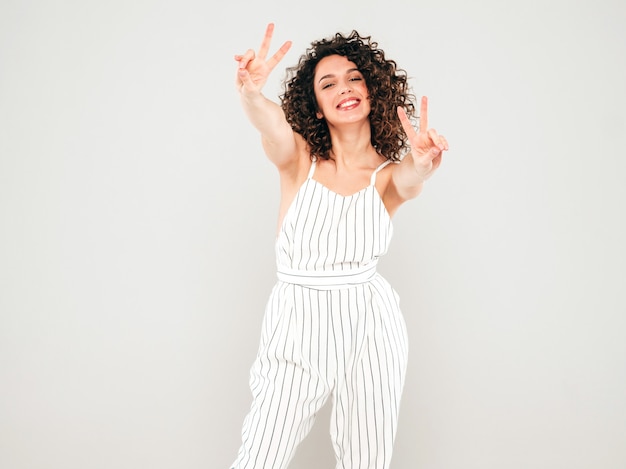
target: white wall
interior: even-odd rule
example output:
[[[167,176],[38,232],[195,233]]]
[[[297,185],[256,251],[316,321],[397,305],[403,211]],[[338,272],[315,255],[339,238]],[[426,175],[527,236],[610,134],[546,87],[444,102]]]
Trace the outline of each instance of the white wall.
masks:
[[[430,96],[430,124],[448,137],[452,149],[421,197],[397,213],[395,243],[380,269],[400,292],[411,341],[410,364],[393,467],[421,469],[623,469],[626,465],[626,263],[625,190],[626,154],[626,8],[622,1],[464,1],[262,2],[137,1],[39,1],[0,3],[0,467],[8,469],[226,468],[236,455],[241,424],[250,400],[246,377],[256,349],[263,307],[274,280],[273,244],[278,200],[277,173],[263,157],[257,136],[242,114],[234,88],[234,53],[258,47],[267,21],[276,22],[275,46],[290,38],[295,43],[265,91],[277,98],[284,72],[314,39],[355,28],[374,37],[388,54],[410,73],[416,94]],[[291,466],[306,469],[334,466],[326,428],[327,410]]]

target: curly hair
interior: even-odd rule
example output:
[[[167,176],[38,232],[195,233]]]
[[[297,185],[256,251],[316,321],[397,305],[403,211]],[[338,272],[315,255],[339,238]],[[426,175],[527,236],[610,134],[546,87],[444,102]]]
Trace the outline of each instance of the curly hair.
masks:
[[[369,92],[371,111],[369,116],[371,129],[371,143],[380,154],[393,161],[399,161],[408,148],[408,140],[397,115],[397,107],[402,106],[411,120],[415,116],[415,98],[409,91],[408,78],[405,71],[398,68],[395,61],[386,59],[384,51],[378,48],[378,43],[371,41],[371,36],[362,36],[354,29],[347,37],[338,32],[333,37],[312,42],[310,47],[300,58],[297,65],[287,69],[287,75],[283,83],[284,93],[280,96],[282,109],[292,129],[303,137],[309,146],[311,156],[330,160],[331,142],[330,133],[326,121],[315,116],[319,108],[314,93],[314,76],[317,65],[323,58],[333,55],[343,56],[355,64],[364,77]]]

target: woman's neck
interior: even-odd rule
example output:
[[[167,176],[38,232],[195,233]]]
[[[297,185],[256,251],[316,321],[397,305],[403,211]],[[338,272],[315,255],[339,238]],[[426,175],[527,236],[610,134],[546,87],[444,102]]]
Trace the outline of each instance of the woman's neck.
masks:
[[[361,126],[350,129],[342,128],[340,132],[335,129],[331,129],[331,149],[330,153],[331,159],[339,165],[350,167],[361,166],[365,165],[370,166],[370,161],[377,160],[379,156],[371,143],[371,132],[368,124],[367,126]]]

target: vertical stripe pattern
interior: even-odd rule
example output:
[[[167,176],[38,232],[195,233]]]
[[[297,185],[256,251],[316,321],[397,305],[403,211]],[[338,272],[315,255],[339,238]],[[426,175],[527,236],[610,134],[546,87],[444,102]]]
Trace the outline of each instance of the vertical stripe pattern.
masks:
[[[286,469],[297,446],[311,429],[317,413],[331,396],[333,404],[330,432],[339,469],[383,469],[389,467],[397,424],[398,412],[405,375],[408,348],[405,324],[400,311],[397,295],[385,279],[375,272],[354,283],[341,283],[342,276],[349,280],[354,272],[366,270],[387,250],[392,231],[391,220],[375,187],[375,171],[368,187],[350,196],[340,196],[313,179],[314,163],[308,178],[300,189],[286,215],[276,243],[278,271],[287,270],[303,281],[278,281],[272,291],[266,307],[258,353],[250,374],[252,405],[243,425],[241,447],[232,469]],[[334,274],[328,285],[318,282],[313,286],[306,279],[317,276],[320,272]]]
[[[381,165],[372,176],[369,186],[351,196],[344,196],[331,191],[310,176],[301,187],[286,214],[276,244],[277,264],[293,270],[312,271],[347,271],[370,263],[386,253],[393,232],[391,220],[380,196],[375,187],[375,176]]]

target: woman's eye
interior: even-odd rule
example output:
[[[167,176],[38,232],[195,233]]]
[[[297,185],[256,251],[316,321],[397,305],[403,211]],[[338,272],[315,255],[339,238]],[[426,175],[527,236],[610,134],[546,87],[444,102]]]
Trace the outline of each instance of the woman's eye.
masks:
[[[332,84],[334,83],[327,83],[323,85],[322,84],[322,89],[326,89],[334,85]]]
[[[359,76],[350,78],[350,81],[361,81],[362,79],[362,77],[357,77]]]

